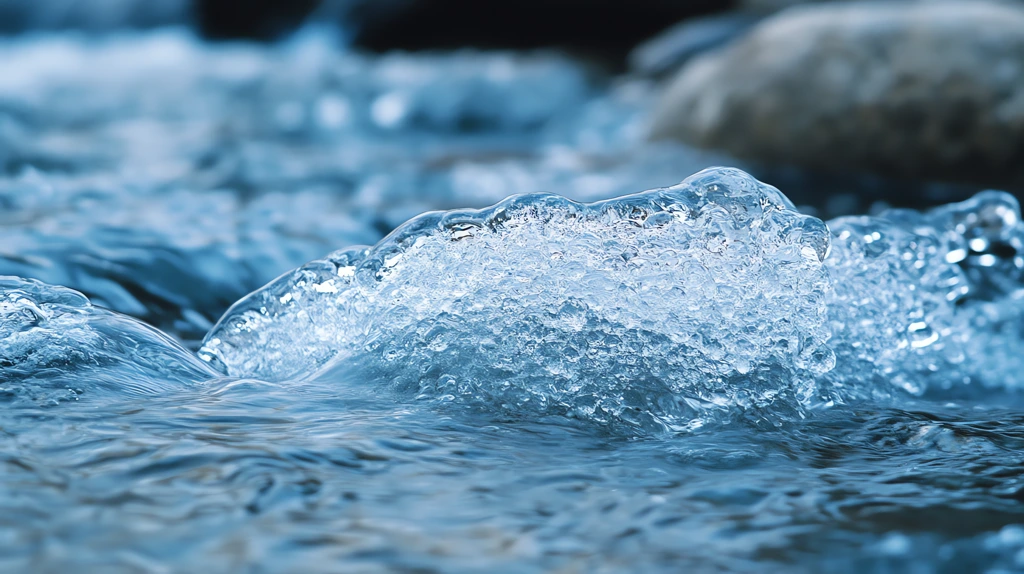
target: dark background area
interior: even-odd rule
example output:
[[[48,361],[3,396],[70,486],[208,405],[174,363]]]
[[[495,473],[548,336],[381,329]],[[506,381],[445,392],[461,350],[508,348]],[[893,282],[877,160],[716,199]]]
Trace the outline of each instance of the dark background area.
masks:
[[[737,2],[724,0],[599,0],[528,0],[512,1],[434,0],[169,0],[154,2],[134,0],[96,0],[89,2],[51,0],[49,10],[44,10],[33,0],[9,0],[0,4],[0,32],[11,33],[34,29],[81,29],[144,28],[170,24],[191,23],[206,38],[220,40],[246,39],[267,41],[280,38],[310,19],[343,26],[351,35],[356,45],[373,51],[439,49],[467,47],[523,49],[527,48],[554,47],[621,60],[633,46],[684,19],[733,9]]]

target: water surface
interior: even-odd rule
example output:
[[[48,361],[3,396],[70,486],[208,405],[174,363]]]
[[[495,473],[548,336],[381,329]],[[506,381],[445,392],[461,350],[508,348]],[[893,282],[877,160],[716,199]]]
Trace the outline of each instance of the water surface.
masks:
[[[514,193],[549,191],[587,202],[672,184],[709,165],[736,162],[710,154],[643,143],[644,110],[654,92],[643,80],[611,80],[562,55],[474,53],[368,56],[348,52],[319,32],[279,46],[205,45],[176,30],[107,38],[48,36],[9,39],[0,46],[0,272],[75,288],[91,298],[8,280],[0,289],[0,570],[15,571],[591,572],[640,571],[1024,572],[1024,422],[1019,394],[1019,219],[1001,207],[999,224],[979,216],[961,230],[956,216],[921,236],[918,215],[832,221],[833,255],[805,253],[808,278],[845,272],[852,282],[836,282],[839,315],[807,307],[802,318],[833,317],[814,340],[834,348],[840,367],[802,381],[803,395],[762,393],[752,405],[725,403],[695,390],[690,402],[623,393],[621,373],[587,370],[589,388],[607,388],[609,404],[626,405],[607,419],[578,409],[476,400],[423,377],[423,388],[396,388],[360,359],[277,379],[218,371],[192,354],[228,306],[284,272],[349,245],[374,243],[411,216],[430,209],[483,207]],[[793,380],[771,370],[794,351],[763,351],[766,368],[736,375],[732,355],[709,359],[730,369],[706,377],[710,389],[727,384],[789,391]],[[643,338],[613,346],[597,366],[636,364]],[[638,424],[683,409],[710,414],[698,425]],[[411,350],[397,374],[405,378],[438,364]],[[258,354],[313,333],[312,323],[245,352]],[[751,271],[745,294],[775,293],[761,275]],[[487,358],[490,347],[462,338],[450,347]],[[696,332],[732,342],[723,325],[695,324]],[[600,298],[580,285],[582,306],[601,314]],[[649,390],[673,376],[650,376],[633,386]],[[527,322],[537,308],[526,298],[517,316]],[[599,250],[598,243],[564,241],[568,248]],[[626,334],[681,324],[673,318]],[[672,301],[651,299],[648,308],[663,311]],[[656,417],[631,417],[638,403]],[[962,213],[991,213],[975,204]]]

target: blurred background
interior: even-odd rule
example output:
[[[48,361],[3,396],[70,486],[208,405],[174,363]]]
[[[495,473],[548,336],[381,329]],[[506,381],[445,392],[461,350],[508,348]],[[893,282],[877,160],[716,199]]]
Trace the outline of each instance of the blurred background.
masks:
[[[1021,191],[1024,174],[1024,3],[992,1],[610,0],[0,0],[0,273],[35,278],[81,290],[100,304],[141,318],[194,345],[232,302],[290,268],[349,245],[374,243],[403,221],[425,210],[486,206],[510,194],[549,191],[587,202],[674,183],[711,165],[736,165],[785,191],[802,209],[825,218],[898,206],[922,208],[967,197],[983,187]]]

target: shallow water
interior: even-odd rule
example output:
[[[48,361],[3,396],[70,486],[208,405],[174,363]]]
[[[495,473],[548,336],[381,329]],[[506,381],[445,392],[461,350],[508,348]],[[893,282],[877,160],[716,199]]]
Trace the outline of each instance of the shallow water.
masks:
[[[681,568],[738,571],[982,571],[1019,571],[1024,553],[1021,456],[1024,434],[1019,408],[929,404],[900,409],[859,407],[777,427],[752,421],[695,435],[634,439],[612,436],[556,420],[536,421],[447,412],[414,403],[397,404],[382,397],[338,396],[337,392],[234,382],[168,395],[91,404],[86,399],[59,409],[21,408],[4,414],[1,534],[5,570],[60,571],[79,566],[149,572],[169,569],[349,571],[677,571]]]
[[[200,356],[191,352],[230,304],[291,268],[351,244],[371,244],[421,210],[485,206],[513,193],[547,190],[586,202],[671,184],[726,157],[642,144],[643,112],[651,88],[640,81],[609,82],[561,55],[453,54],[373,57],[347,53],[321,32],[276,47],[204,46],[178,31],[95,40],[56,35],[9,40],[0,49],[6,72],[0,80],[0,271],[84,291],[105,312],[71,291],[13,279],[0,283],[0,568],[4,571],[307,571],[384,572],[821,571],[1024,572],[1024,419],[1019,388],[1022,225],[1013,200],[991,195],[926,216],[906,212],[830,221],[831,247],[816,219],[797,216],[784,197],[742,178],[695,180],[739,192],[726,199],[678,186],[653,201],[621,200],[586,208],[549,197],[505,204],[506,212],[461,213],[438,228],[413,223],[361,259],[312,264],[299,274],[352,269],[365,299],[384,289],[402,303],[350,308],[331,282],[310,290],[289,275],[247,299],[214,330]],[[264,327],[231,331],[246,311],[274,319]],[[512,271],[507,281],[478,272],[501,264]],[[499,312],[480,304],[490,296],[510,303]],[[487,327],[506,339],[472,338]],[[210,346],[222,334],[234,350]],[[568,345],[583,358],[565,364]]]

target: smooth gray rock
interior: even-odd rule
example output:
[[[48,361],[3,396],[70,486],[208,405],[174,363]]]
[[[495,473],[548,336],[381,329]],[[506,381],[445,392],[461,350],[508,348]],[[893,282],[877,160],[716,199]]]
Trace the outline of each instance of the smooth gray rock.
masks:
[[[817,4],[793,8],[763,21],[745,37],[721,50],[694,58],[671,82],[652,117],[651,139],[678,139],[698,146],[723,150],[745,159],[838,171],[864,171],[896,177],[1016,186],[1024,185],[1024,9],[1017,5],[978,1],[965,2]]]

